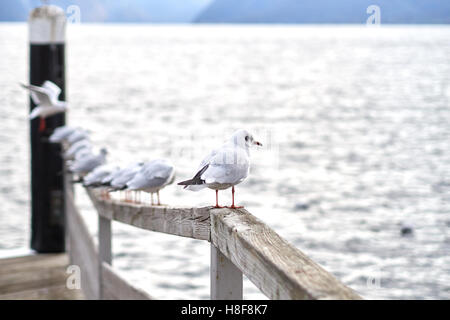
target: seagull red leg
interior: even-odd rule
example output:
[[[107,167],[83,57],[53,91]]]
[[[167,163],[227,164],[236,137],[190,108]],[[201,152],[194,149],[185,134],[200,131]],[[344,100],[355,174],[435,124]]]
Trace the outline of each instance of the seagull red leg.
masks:
[[[46,123],[45,118],[40,117],[39,130],[40,133],[44,132],[46,128]]]
[[[215,208],[224,208],[221,206],[219,206],[218,201],[218,190],[214,190],[216,191],[216,203]]]
[[[232,209],[236,209],[243,208],[243,206],[235,206],[234,200],[234,196],[235,192],[234,186],[232,186],[232,204],[230,208]]]

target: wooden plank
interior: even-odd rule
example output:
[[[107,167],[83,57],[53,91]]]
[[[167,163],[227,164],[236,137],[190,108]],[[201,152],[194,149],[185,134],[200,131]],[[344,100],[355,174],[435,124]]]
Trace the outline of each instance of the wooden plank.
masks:
[[[34,268],[27,268],[23,270],[18,270],[6,273],[2,272],[0,279],[0,294],[14,293],[20,291],[34,289],[61,284],[65,284],[67,275],[65,271],[65,265],[54,265],[50,263],[46,265]]]
[[[341,283],[337,279],[314,262],[304,254],[283,239],[271,229],[244,209],[235,210],[225,209],[212,209],[211,214],[211,242],[228,258],[266,295],[272,299],[361,299],[355,292]]]
[[[198,208],[174,208],[163,206],[152,206],[101,199],[98,191],[90,189],[86,189],[88,194],[92,201],[100,216],[144,229],[159,232],[191,238],[210,241],[210,218],[209,213],[210,207]]]
[[[56,285],[58,286],[53,286],[36,289],[22,291],[0,295],[0,300],[82,300],[85,298],[80,290],[70,290],[64,285]]]
[[[81,270],[81,286],[84,294],[87,299],[99,299],[99,278],[98,251],[95,244],[83,219],[75,206],[71,188],[66,187],[66,205],[67,225],[69,236],[69,243],[71,264],[79,266]],[[69,181],[69,175],[66,175],[66,181]]]
[[[0,261],[0,271],[4,266],[13,265],[20,265],[23,263],[27,264],[28,263],[36,263],[40,261],[44,262],[44,263],[50,259],[56,258],[57,259],[65,259],[64,254],[47,254],[41,253],[43,254],[33,254],[22,256],[7,258],[1,258]]]
[[[112,247],[111,220],[105,218],[99,215],[99,243],[99,257],[101,261],[110,264],[112,263]]]
[[[111,221],[101,216],[98,216],[99,250],[99,273],[102,274],[102,264],[105,263],[111,266],[112,260],[112,247],[111,240],[112,242],[111,225]],[[103,277],[100,277],[99,282],[99,294],[100,294],[99,298],[102,299],[104,298],[104,293],[105,289],[104,288]]]
[[[86,246],[84,242],[76,238],[73,233],[70,236],[72,261],[70,263],[79,267],[81,271],[81,280],[81,288],[86,298],[90,300],[94,300],[99,299],[99,291],[98,266],[97,262],[98,260],[96,256],[89,252],[88,246]]]
[[[0,259],[0,300],[7,300],[18,299],[22,300],[29,299],[78,299],[82,298],[81,290],[70,290],[66,287],[68,258],[66,254],[39,254],[13,258]]]
[[[102,271],[103,293],[103,299],[110,300],[152,300],[153,298],[145,292],[137,288],[130,284],[115,272],[109,264],[103,262],[102,267]]]
[[[211,243],[211,268],[210,272],[211,288],[211,300],[243,300],[243,279],[242,272]]]
[[[175,208],[159,206],[149,206],[102,199],[98,191],[87,189],[88,194],[101,217],[135,226],[143,229],[198,239],[208,240],[265,294],[272,299],[361,299],[355,292],[341,283],[337,279],[283,239],[267,226],[245,210],[215,209],[210,207],[200,208]],[[226,280],[221,284],[217,282],[211,285],[218,287],[211,292],[213,297],[221,294],[219,287],[225,285]],[[228,291],[232,293],[236,285],[232,285]],[[220,259],[218,254],[215,259]],[[216,275],[221,273],[216,271]]]
[[[35,270],[44,269],[50,266],[66,267],[69,262],[68,258],[66,254],[38,254],[34,255],[19,257],[0,259],[0,275],[7,273],[17,273],[27,271],[31,271]]]

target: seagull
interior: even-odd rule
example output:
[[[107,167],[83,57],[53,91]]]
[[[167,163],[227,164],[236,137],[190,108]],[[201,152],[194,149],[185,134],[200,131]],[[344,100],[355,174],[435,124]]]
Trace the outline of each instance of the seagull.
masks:
[[[46,128],[45,118],[56,114],[65,112],[67,109],[67,103],[64,101],[59,101],[58,98],[61,92],[61,90],[57,85],[52,82],[47,80],[43,84],[42,86],[29,85],[21,84],[24,88],[29,90],[33,101],[36,106],[30,113],[30,119],[40,117],[40,121],[39,132],[44,132]]]
[[[91,142],[87,139],[84,139],[77,142],[72,145],[65,151],[64,155],[64,159],[67,160],[72,160],[76,158],[76,156],[82,152],[87,153],[87,152],[91,152],[92,148],[92,146]]]
[[[107,150],[104,148],[102,148],[98,155],[93,154],[89,154],[74,161],[74,163],[70,166],[69,171],[77,174],[80,176],[84,176],[97,167],[104,164],[106,161]]]
[[[138,163],[133,163],[122,169],[118,172],[116,173],[114,178],[112,179],[110,183],[111,187],[115,189],[116,190],[123,189],[126,185],[139,171],[143,165],[143,161]]]
[[[138,162],[140,163],[133,163],[129,165],[115,174],[114,178],[111,180],[110,184],[111,190],[109,191],[118,191],[123,190],[126,188],[126,184],[139,172],[141,168],[144,164],[143,162]],[[125,200],[128,201],[127,195],[129,195],[127,193],[125,194],[126,198]]]
[[[105,164],[97,167],[89,173],[83,178],[83,186],[86,188],[100,188],[100,192],[101,197],[105,200],[109,200],[110,198],[109,194],[107,191],[106,187],[102,185],[102,180],[113,172],[118,170],[120,168],[109,164]]]
[[[70,146],[79,141],[90,138],[89,137],[89,135],[88,131],[81,129],[77,129],[66,138],[66,141]]]
[[[126,184],[127,190],[140,191],[151,193],[151,203],[153,206],[153,193],[157,192],[158,205],[160,205],[160,199],[159,190],[170,184],[172,184],[175,178],[175,171],[174,167],[168,160],[162,159],[158,159],[149,162],[143,165],[136,175]]]
[[[62,126],[55,129],[49,138],[49,141],[52,143],[59,143],[65,141],[69,135],[73,133],[75,130],[79,130],[79,129],[72,127],[66,126]]]
[[[88,187],[98,187],[102,185],[102,180],[112,173],[113,172],[117,170],[119,168],[116,166],[112,166],[108,164],[107,164],[102,165],[97,167],[85,176],[83,180],[83,186]]]
[[[120,167],[118,167],[114,170],[112,170],[110,174],[104,177],[101,181],[101,185],[106,187],[109,186],[110,186],[111,181],[117,177],[120,173],[121,171]]]
[[[235,190],[234,186],[242,182],[248,175],[250,166],[249,149],[251,145],[263,146],[260,142],[254,140],[253,136],[245,130],[241,129],[236,131],[228,141],[218,149],[214,150],[204,158],[199,167],[198,171],[192,179],[184,181],[178,183],[178,185],[184,185],[184,188],[193,191],[197,191],[207,187],[216,191],[216,208],[221,208],[218,203],[218,191],[232,187],[232,204],[230,208],[235,209],[240,207],[235,206],[234,199]]]
[[[93,150],[90,148],[82,148],[76,152],[73,160],[76,162],[82,158],[93,155]],[[68,160],[69,163],[72,160]]]

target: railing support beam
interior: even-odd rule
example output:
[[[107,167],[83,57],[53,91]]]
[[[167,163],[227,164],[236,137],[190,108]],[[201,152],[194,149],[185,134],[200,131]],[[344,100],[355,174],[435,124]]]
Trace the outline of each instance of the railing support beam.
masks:
[[[243,276],[241,271],[211,243],[211,264],[210,268],[211,286],[211,300],[243,300]]]
[[[111,242],[112,237],[111,230],[111,220],[105,218],[99,215],[98,222],[98,227],[99,257],[99,298],[103,300],[103,294],[102,267],[102,263],[105,262],[110,265],[112,264],[112,240]]]

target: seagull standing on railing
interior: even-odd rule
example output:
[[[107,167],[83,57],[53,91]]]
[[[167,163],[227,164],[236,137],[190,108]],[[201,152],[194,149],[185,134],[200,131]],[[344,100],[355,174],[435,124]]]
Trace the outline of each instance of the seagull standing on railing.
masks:
[[[74,131],[64,140],[70,146],[82,140],[90,138],[89,137],[89,132],[86,130],[82,129],[78,129]]]
[[[118,167],[113,170],[106,176],[101,180],[101,186],[106,187],[110,187],[111,181],[115,179],[121,171],[122,169],[119,167]]]
[[[149,162],[143,165],[139,172],[126,184],[127,190],[138,191],[143,191],[151,194],[151,204],[154,205],[153,198],[153,194],[156,193],[158,201],[157,204],[160,205],[160,198],[159,191],[166,186],[173,183],[175,176],[175,171],[174,167],[168,160],[162,159],[158,159]]]
[[[63,158],[66,160],[72,160],[76,159],[77,155],[82,153],[80,152],[87,153],[91,153],[92,149],[92,145],[90,141],[88,139],[84,139],[75,143],[68,148],[64,153]]]
[[[62,126],[55,128],[55,129],[51,135],[50,134],[49,141],[52,143],[60,143],[66,140],[69,135],[70,135],[77,130],[79,130],[80,129],[68,126]]]
[[[216,191],[216,208],[221,208],[218,203],[218,191],[232,187],[232,204],[230,208],[235,209],[240,207],[235,206],[234,199],[235,190],[234,186],[242,182],[248,175],[250,166],[249,149],[252,145],[262,146],[262,144],[254,140],[253,136],[246,131],[241,129],[236,131],[228,142],[218,149],[213,151],[206,157],[202,161],[198,171],[192,179],[178,183],[178,185],[184,185],[184,188],[193,191],[197,191],[207,187]]]
[[[101,193],[101,197],[106,200],[110,198],[105,186],[102,185],[102,181],[113,172],[118,170],[119,167],[106,164],[103,165],[99,166],[86,175],[83,179],[83,186],[90,188],[100,188]]]
[[[110,191],[121,191],[125,189],[126,189],[126,184],[133,179],[135,175],[139,172],[144,164],[143,162],[135,162],[122,169],[117,172],[116,171],[114,178],[111,180],[110,185]],[[125,191],[125,201],[130,201],[129,196],[129,191]]]
[[[105,164],[106,160],[107,151],[105,148],[101,148],[99,155],[95,155],[90,153],[83,157],[77,159],[70,165],[69,170],[70,172],[75,173],[82,177],[84,176],[99,166]]]
[[[112,173],[113,172],[118,169],[118,167],[107,164],[106,164],[99,166],[86,175],[83,180],[83,186],[88,187],[98,187],[102,186],[102,180]]]
[[[30,91],[32,99],[36,106],[30,113],[30,120],[40,116],[39,132],[44,132],[46,128],[45,118],[56,114],[65,112],[67,109],[67,103],[64,101],[59,101],[58,98],[61,92],[61,90],[57,85],[50,81],[45,81],[42,86],[29,85],[21,84],[22,86]]]

